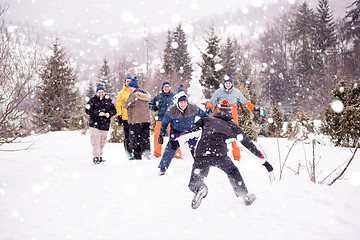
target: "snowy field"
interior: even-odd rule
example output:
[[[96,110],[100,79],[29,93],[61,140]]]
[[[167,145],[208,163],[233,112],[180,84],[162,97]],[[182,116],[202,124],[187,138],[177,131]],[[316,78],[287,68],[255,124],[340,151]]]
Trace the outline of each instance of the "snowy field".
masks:
[[[160,159],[137,161],[128,161],[121,143],[106,143],[104,158],[108,161],[95,166],[92,162],[89,135],[84,135],[79,132],[51,132],[44,135],[32,136],[14,144],[1,146],[2,150],[20,149],[33,144],[29,150],[21,151],[1,151],[0,162],[0,240],[101,239],[127,240],[166,239],[215,239],[245,239],[249,240],[264,239],[290,240],[317,239],[333,240],[344,239],[360,239],[360,153],[358,152],[346,173],[344,180],[337,181],[334,185],[316,184],[310,182],[304,161],[312,161],[312,147],[308,144],[298,143],[290,154],[281,181],[279,181],[279,153],[276,139],[259,138],[258,142],[274,167],[276,181],[271,184],[266,169],[243,150],[241,162],[236,162],[250,192],[258,196],[253,205],[245,207],[241,199],[236,198],[225,174],[213,167],[206,181],[210,192],[196,211],[191,208],[191,200],[194,194],[187,188],[192,162],[185,152],[183,160],[174,159],[166,175],[158,176],[157,166]],[[328,145],[316,145],[315,154],[318,181],[322,180],[334,169],[348,160],[352,154],[350,149],[332,147]],[[280,138],[280,158],[285,158],[293,142]],[[293,170],[297,171],[300,162],[300,175],[295,175]]]

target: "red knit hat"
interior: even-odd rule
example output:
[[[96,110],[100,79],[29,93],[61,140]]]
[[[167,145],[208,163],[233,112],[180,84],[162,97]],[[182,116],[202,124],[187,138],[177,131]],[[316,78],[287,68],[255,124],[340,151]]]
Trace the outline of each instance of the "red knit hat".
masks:
[[[229,102],[227,101],[229,100],[224,99],[221,103],[219,107],[218,108],[219,111],[224,111],[231,112],[232,108]]]

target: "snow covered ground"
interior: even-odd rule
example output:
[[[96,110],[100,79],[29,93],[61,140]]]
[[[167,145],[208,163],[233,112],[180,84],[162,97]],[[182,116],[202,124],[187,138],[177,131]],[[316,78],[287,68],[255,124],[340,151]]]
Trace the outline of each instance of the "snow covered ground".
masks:
[[[356,155],[345,175],[345,180],[338,181],[332,186],[310,183],[304,161],[312,161],[312,147],[308,144],[298,143],[290,153],[282,180],[279,182],[279,153],[276,139],[259,138],[258,142],[274,167],[276,181],[271,184],[266,169],[243,150],[241,162],[236,162],[248,188],[257,198],[253,205],[246,207],[241,200],[236,198],[225,174],[215,168],[211,169],[206,181],[210,192],[196,211],[191,208],[192,192],[187,188],[192,162],[184,152],[184,160],[174,159],[166,176],[157,176],[159,159],[136,161],[128,161],[121,143],[106,143],[104,158],[108,161],[97,166],[92,163],[89,135],[84,135],[79,132],[51,132],[44,135],[32,136],[14,144],[1,146],[1,150],[21,148],[33,143],[30,149],[25,151],[1,151],[0,160],[0,239],[6,240],[19,239],[40,240],[59,239],[182,239],[252,239],[300,239],[360,239],[360,152]],[[319,145],[315,146],[315,156],[317,164],[317,177],[319,181],[323,179],[335,168],[348,160],[352,154],[350,149]],[[280,158],[285,159],[292,142],[280,138]],[[295,175],[293,170],[297,171],[300,162],[300,175]]]

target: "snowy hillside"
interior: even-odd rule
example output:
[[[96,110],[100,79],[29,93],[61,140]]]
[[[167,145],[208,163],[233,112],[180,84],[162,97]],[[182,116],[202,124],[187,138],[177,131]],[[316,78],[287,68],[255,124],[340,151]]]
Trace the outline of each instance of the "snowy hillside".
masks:
[[[190,205],[193,194],[187,189],[192,161],[185,152],[183,160],[174,159],[165,176],[157,176],[159,159],[136,161],[128,161],[121,143],[107,143],[104,156],[107,162],[95,166],[91,160],[90,137],[79,132],[51,132],[44,135],[32,136],[14,144],[1,146],[1,150],[21,149],[33,144],[28,151],[2,151],[0,159],[0,239],[12,240],[17,239],[47,240],[52,239],[187,239],[300,239],[360,239],[359,223],[360,209],[358,205],[360,198],[360,154],[356,155],[345,176],[345,180],[338,181],[332,186],[310,183],[305,167],[305,160],[312,161],[312,145],[298,143],[290,154],[282,178],[279,182],[279,153],[276,139],[260,138],[258,143],[264,151],[275,170],[276,181],[271,184],[266,169],[243,150],[241,162],[236,162],[248,188],[257,198],[253,205],[246,207],[234,194],[225,174],[215,168],[211,169],[206,182],[209,188],[209,193],[197,210],[193,210]],[[350,149],[316,145],[315,150],[319,181],[336,167],[347,161],[352,154]],[[280,138],[280,147],[281,159],[285,159],[292,142]],[[295,175],[291,169],[296,170],[300,161],[300,175]]]

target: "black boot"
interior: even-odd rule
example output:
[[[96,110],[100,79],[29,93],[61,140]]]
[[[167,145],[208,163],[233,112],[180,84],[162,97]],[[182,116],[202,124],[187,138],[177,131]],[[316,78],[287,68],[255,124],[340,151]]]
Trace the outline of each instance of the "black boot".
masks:
[[[100,163],[100,159],[98,157],[94,157],[93,160],[94,164],[99,164]]]
[[[198,191],[194,197],[192,201],[192,207],[193,209],[197,209],[200,205],[202,201],[202,199],[206,197],[208,192],[208,189],[206,185],[203,185]]]

